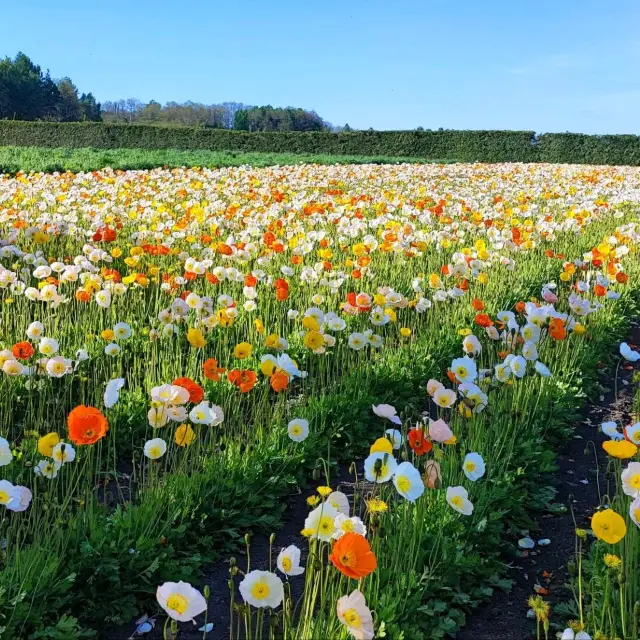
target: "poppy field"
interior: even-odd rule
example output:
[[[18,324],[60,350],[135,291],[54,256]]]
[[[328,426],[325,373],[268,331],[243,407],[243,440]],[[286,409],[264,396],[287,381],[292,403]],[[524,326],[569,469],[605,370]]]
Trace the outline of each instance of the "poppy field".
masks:
[[[529,513],[553,503],[554,453],[561,450],[586,399],[596,393],[599,367],[637,367],[638,347],[624,341],[640,302],[640,169],[544,164],[304,165],[290,166],[0,174],[0,638],[41,639],[148,637],[312,640],[392,638],[417,640],[453,636],[477,605],[510,586],[505,557],[531,521]],[[543,594],[532,594],[533,632],[540,638],[639,638],[640,458],[639,395],[633,422],[602,425],[613,483],[590,522],[577,523],[573,620],[549,610]],[[302,492],[307,504],[297,544],[280,545],[278,534],[292,497]],[[227,562],[229,577],[212,585],[208,567]],[[252,542],[267,537],[266,553],[252,554]]]

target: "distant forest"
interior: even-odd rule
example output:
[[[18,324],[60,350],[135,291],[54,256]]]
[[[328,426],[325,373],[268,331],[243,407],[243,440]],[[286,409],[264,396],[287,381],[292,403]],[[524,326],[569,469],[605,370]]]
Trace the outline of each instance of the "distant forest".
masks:
[[[39,120],[63,122],[94,121],[193,126],[207,128],[219,128],[249,131],[295,131],[350,130],[349,126],[335,127],[321,118],[315,111],[291,107],[254,106],[235,102],[207,105],[189,101],[184,103],[170,102],[162,105],[154,100],[144,103],[134,98],[98,103],[92,93],[81,93],[69,77],[54,79],[24,53],[19,53],[13,58],[0,59],[0,119],[25,120]]]

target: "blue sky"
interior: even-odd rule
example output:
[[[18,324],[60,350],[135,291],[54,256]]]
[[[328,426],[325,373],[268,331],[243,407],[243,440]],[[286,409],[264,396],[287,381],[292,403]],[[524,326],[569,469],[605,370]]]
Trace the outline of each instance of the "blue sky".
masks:
[[[359,128],[394,129],[414,128],[517,129],[640,134],[640,2],[636,0],[329,0],[318,2],[282,0],[188,0],[139,0],[103,2],[34,0],[14,2],[2,2],[3,33],[0,42],[0,55],[15,55],[20,49],[55,76],[69,75],[81,91],[91,91],[100,100],[136,97],[141,100],[217,102],[230,101],[314,109],[327,121]]]

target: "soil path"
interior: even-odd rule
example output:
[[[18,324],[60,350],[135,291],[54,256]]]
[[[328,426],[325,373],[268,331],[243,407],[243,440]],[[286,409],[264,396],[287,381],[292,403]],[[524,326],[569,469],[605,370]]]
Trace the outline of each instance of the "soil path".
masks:
[[[567,563],[574,557],[575,526],[590,529],[590,518],[599,501],[597,467],[602,473],[606,466],[606,455],[600,444],[606,439],[599,428],[604,421],[615,421],[620,425],[627,425],[630,419],[629,411],[632,403],[632,384],[633,367],[621,366],[618,371],[617,382],[618,393],[615,397],[613,373],[602,370],[601,385],[612,390],[590,400],[575,428],[573,436],[559,454],[557,459],[556,486],[558,493],[554,502],[565,504],[567,512],[561,515],[539,514],[535,517],[538,529],[529,533],[535,541],[546,538],[551,541],[547,547],[536,546],[532,553],[514,562],[508,577],[515,582],[510,593],[496,593],[491,600],[469,615],[467,625],[455,636],[459,640],[526,640],[535,636],[535,621],[527,619],[528,598],[535,593],[536,584],[548,590],[549,594],[542,597],[552,604],[551,623],[561,624],[565,621],[553,616],[553,604],[571,599],[571,595],[564,586],[568,581]],[[640,325],[632,322],[629,342],[640,345]],[[553,627],[549,635],[555,637]],[[514,539],[514,549],[518,542]]]

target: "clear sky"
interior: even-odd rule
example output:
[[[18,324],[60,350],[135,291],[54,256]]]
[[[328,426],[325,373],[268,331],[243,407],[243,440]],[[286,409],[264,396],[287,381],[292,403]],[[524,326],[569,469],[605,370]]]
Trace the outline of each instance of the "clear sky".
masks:
[[[321,3],[302,0],[141,0],[88,2],[84,0],[0,0],[0,54],[13,56],[21,50],[57,78],[68,74],[82,92],[92,91],[99,101],[129,98],[217,103],[227,101],[314,109],[327,121],[357,128],[394,129],[416,128],[517,129],[595,133],[640,133],[640,0],[325,0]]]

